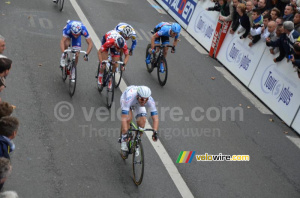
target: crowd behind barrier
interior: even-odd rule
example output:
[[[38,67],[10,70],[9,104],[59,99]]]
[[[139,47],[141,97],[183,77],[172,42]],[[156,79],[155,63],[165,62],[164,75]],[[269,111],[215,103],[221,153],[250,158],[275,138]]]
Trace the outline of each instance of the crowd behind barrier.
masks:
[[[220,50],[216,57],[225,67],[229,70],[245,85],[288,125],[295,129],[300,135],[300,115],[299,111],[300,103],[300,88],[299,90],[300,75],[300,0],[182,0],[178,1],[166,0],[156,0],[177,22],[207,50],[209,51],[212,45],[219,45],[215,40],[220,33],[216,31],[217,24],[226,21],[232,21],[231,26],[223,42],[220,46]]]

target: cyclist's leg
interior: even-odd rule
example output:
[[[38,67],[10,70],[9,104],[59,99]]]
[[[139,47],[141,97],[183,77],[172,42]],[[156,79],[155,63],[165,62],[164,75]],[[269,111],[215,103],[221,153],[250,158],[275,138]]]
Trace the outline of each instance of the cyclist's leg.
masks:
[[[169,37],[165,36],[161,37],[162,38],[161,41],[162,39],[162,44],[165,45],[169,45]],[[167,56],[168,51],[168,47],[165,47],[163,50],[164,57],[166,58]]]
[[[73,37],[72,40],[72,47],[73,49],[77,49],[80,50],[81,48],[81,36],[80,36],[76,38]],[[78,57],[80,53],[76,53],[76,57],[75,62],[77,66],[78,61]]]
[[[112,56],[112,60],[113,62],[118,61],[120,60],[120,56]],[[118,67],[118,63],[114,63],[113,66],[113,71],[114,73],[117,67]]]
[[[136,111],[136,116],[135,114],[136,121],[138,126],[142,128],[145,128],[145,125],[147,117],[147,112],[145,107],[138,107]]]

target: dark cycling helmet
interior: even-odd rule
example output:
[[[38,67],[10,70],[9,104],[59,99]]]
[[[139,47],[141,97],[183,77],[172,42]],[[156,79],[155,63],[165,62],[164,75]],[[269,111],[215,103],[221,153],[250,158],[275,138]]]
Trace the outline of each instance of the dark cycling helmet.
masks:
[[[117,40],[115,42],[115,43],[118,47],[119,48],[123,48],[125,44],[124,38],[122,37],[121,37],[117,38]]]
[[[71,28],[71,32],[74,34],[80,34],[82,30],[82,26],[80,22],[78,22],[74,21],[73,23],[72,21]]]
[[[181,30],[181,26],[177,23],[172,23],[171,28],[172,32],[176,33],[176,34],[180,33]]]

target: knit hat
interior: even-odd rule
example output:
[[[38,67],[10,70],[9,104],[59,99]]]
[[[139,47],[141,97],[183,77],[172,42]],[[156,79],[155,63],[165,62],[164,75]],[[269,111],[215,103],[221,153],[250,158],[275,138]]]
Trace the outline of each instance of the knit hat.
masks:
[[[292,31],[294,28],[294,23],[291,21],[285,21],[283,24],[284,29],[289,30],[287,31]]]

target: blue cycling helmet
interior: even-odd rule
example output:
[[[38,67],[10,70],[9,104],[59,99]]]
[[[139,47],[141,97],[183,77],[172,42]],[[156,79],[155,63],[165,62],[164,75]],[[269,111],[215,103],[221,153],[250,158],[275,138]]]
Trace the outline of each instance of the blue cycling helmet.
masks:
[[[172,32],[176,33],[176,34],[180,33],[181,30],[181,26],[177,23],[172,23],[171,28]]]
[[[80,22],[74,21],[73,23],[72,21],[71,28],[71,32],[74,34],[80,34],[82,30],[82,26]]]
[[[120,37],[118,38],[117,39],[115,42],[116,44],[119,48],[123,48],[125,44],[124,38],[122,37]]]

